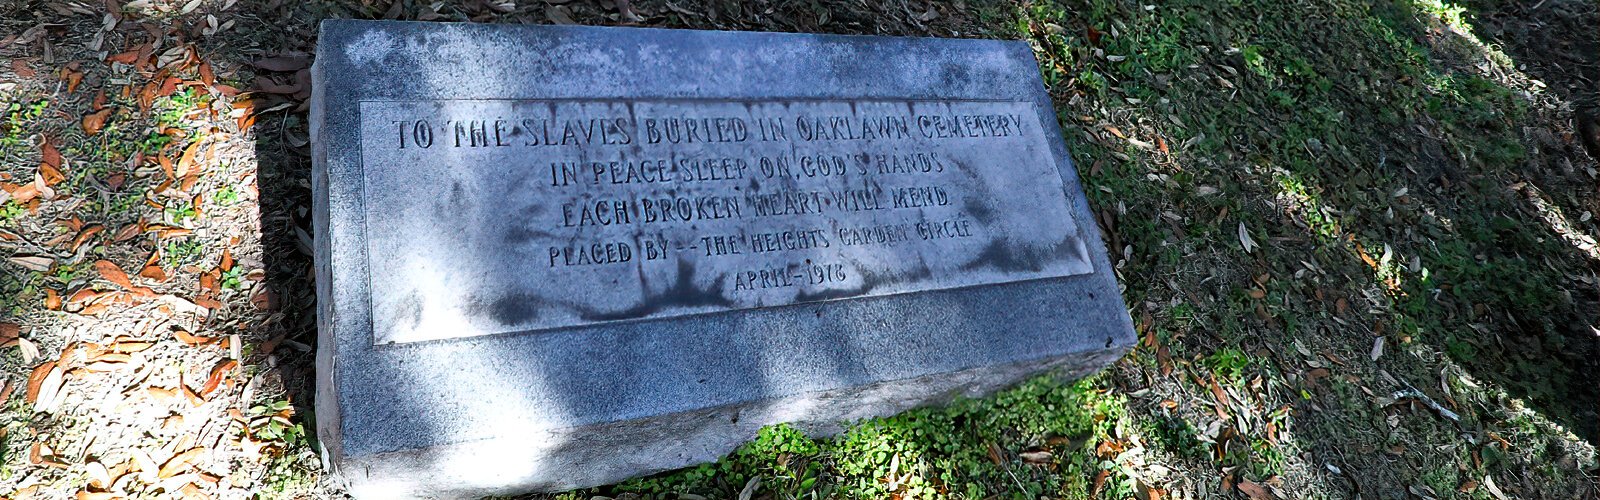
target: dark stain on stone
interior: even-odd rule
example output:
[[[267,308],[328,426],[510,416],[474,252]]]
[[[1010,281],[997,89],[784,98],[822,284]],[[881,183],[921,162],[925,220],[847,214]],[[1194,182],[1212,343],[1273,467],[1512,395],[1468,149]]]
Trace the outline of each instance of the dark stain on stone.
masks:
[[[538,319],[541,299],[535,295],[523,293],[516,293],[501,296],[487,303],[475,298],[466,306],[472,316],[487,315],[500,325],[513,326],[529,323]]]
[[[669,288],[657,293],[650,293],[648,283],[641,283],[641,288],[645,291],[637,305],[619,311],[600,311],[585,307],[579,309],[580,318],[587,321],[621,320],[643,318],[670,308],[718,307],[733,308],[735,304],[722,294],[721,279],[713,280],[716,285],[705,288],[696,287],[693,279],[695,275],[693,263],[686,259],[679,259],[676,279]]]
[[[537,238],[555,238],[555,235],[547,231],[536,229],[526,226],[517,226],[511,228],[503,234],[503,241],[509,244],[516,245],[526,244]]]
[[[944,71],[941,72],[942,78],[941,88],[964,88],[971,84],[971,76],[969,71],[965,66],[960,64],[951,63],[944,66]]]
[[[413,290],[402,299],[399,305],[401,317],[408,320],[412,330],[416,330],[420,326],[422,307],[422,297],[417,291]]]
[[[449,207],[453,211],[458,212],[465,209],[468,202],[465,190],[459,181],[453,180],[450,194],[448,199]]]
[[[1037,272],[1043,269],[1043,260],[1041,255],[1034,255],[1033,252],[1020,251],[997,240],[989,243],[973,260],[962,266],[963,270],[973,270],[988,267],[1007,272]]]
[[[995,222],[995,216],[996,212],[993,207],[983,201],[988,198],[978,197],[969,197],[963,205],[965,212],[979,222],[985,225],[989,225]]]

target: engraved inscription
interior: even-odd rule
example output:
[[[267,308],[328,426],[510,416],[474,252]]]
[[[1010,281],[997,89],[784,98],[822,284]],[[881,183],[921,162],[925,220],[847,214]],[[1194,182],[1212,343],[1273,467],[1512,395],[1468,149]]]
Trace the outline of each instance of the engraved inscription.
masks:
[[[622,321],[1068,276],[1093,272],[1044,131],[1028,103],[981,101],[442,100],[361,102],[361,142],[370,276],[373,295],[374,342],[381,344],[457,338]]]

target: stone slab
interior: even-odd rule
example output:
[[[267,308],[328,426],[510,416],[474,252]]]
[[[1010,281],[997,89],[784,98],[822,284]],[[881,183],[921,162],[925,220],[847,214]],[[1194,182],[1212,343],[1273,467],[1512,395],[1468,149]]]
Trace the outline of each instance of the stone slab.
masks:
[[[1030,50],[1023,42],[575,27],[327,21],[321,27],[312,98],[313,182],[319,321],[317,421],[327,460],[360,497],[460,497],[596,485],[715,459],[770,423],[790,422],[819,435],[835,432],[847,421],[990,392],[1047,369],[1075,376],[1103,367],[1134,344],[1132,328]]]

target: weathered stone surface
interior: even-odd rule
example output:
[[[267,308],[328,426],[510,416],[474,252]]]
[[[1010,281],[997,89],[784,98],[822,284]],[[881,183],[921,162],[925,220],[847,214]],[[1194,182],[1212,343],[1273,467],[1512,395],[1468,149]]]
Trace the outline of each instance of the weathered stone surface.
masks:
[[[793,422],[816,434],[834,433],[842,422],[994,390],[1049,368],[1077,377],[1117,358],[1133,344],[1132,328],[1027,44],[1015,42],[567,27],[329,21],[323,24],[315,68],[312,118],[319,315],[318,429],[330,461],[358,495],[375,497],[476,495],[587,486],[715,459],[770,423]]]

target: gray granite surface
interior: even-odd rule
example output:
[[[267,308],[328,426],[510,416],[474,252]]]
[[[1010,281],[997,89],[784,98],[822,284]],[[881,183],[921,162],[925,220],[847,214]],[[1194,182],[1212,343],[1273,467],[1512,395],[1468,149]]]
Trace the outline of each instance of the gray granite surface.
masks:
[[[838,430],[840,422],[997,390],[1047,368],[1078,376],[1115,360],[1135,343],[1132,328],[1032,55],[1022,42],[575,27],[328,21],[322,27],[315,66],[312,121],[319,328],[317,420],[327,459],[360,497],[457,497],[595,485],[715,459],[768,423],[793,422],[820,435]],[[967,116],[1021,116],[1004,127],[1033,135],[1000,138],[1000,118],[966,124],[992,146],[929,143],[929,136],[857,148],[865,139],[846,134],[782,147],[835,153],[939,151],[959,160],[968,177],[928,177],[968,203],[784,219],[838,235],[838,227],[970,217],[976,244],[905,241],[854,254],[804,249],[736,257],[695,255],[696,224],[664,230],[678,259],[571,266],[546,252],[558,240],[586,246],[595,234],[643,248],[641,232],[561,226],[561,207],[593,196],[518,184],[519,164],[546,176],[552,154],[604,160],[604,149],[528,147],[524,135],[493,136],[493,114],[524,118],[543,105],[556,120],[568,104],[579,117],[616,109],[607,103],[633,103],[632,117],[729,115],[728,103],[750,103],[748,121],[776,105],[789,115],[879,116],[927,108]],[[836,259],[851,277],[873,272],[900,278],[764,288],[741,295],[732,283],[748,269],[791,269],[779,255]],[[378,137],[381,127],[429,120],[435,156],[398,156],[399,133]],[[508,146],[444,148],[444,141],[475,139],[431,121],[457,111],[489,121],[483,139]],[[765,150],[742,144],[710,144],[693,154],[753,158]],[[607,187],[609,195],[635,200],[684,184],[666,181],[661,187]],[[763,223],[708,221],[716,233],[759,234]],[[612,160],[674,153],[663,146],[619,151]],[[840,187],[825,180],[780,181],[792,189]],[[526,256],[504,239],[513,232],[531,235]],[[640,277],[594,280],[627,265]],[[701,183],[724,194],[742,182]],[[527,306],[550,301],[567,309]]]

